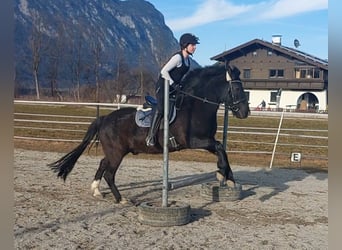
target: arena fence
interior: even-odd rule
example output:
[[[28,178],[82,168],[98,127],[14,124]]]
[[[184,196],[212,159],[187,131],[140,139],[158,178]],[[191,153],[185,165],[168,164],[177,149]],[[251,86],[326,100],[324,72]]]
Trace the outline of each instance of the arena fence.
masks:
[[[276,154],[284,154],[293,156],[293,153],[300,153],[309,149],[310,153],[304,153],[307,158],[328,160],[327,153],[320,154],[315,152],[327,151],[328,145],[328,129],[311,129],[306,127],[300,128],[265,127],[249,126],[236,126],[229,124],[227,137],[230,144],[235,146],[228,146],[227,152],[240,154],[271,155],[274,153],[275,146],[280,147]],[[35,112],[29,113],[16,111],[14,114],[14,139],[19,140],[44,141],[67,142],[80,142],[88,126],[98,113],[94,112],[94,116],[78,114],[69,114],[39,113]],[[110,111],[126,107],[137,107],[138,105],[114,103],[95,103],[32,101],[15,100],[13,105],[22,105],[49,106],[53,107],[66,106],[88,107],[102,111]],[[306,119],[327,120],[328,114],[310,114],[290,112],[285,112],[286,119]],[[250,117],[280,118],[282,112],[252,111]],[[223,124],[218,123],[217,138],[223,138]],[[224,105],[219,110],[218,115],[222,121],[224,113]],[[278,141],[278,137],[284,139]]]

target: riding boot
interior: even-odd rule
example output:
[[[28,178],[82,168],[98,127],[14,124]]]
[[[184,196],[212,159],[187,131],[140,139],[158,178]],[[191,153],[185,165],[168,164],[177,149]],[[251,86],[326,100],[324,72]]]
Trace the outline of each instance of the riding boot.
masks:
[[[156,142],[156,136],[157,132],[159,129],[160,124],[163,117],[163,114],[159,113],[158,110],[156,110],[153,117],[150,129],[149,130],[148,134],[145,140],[147,146],[154,146]]]

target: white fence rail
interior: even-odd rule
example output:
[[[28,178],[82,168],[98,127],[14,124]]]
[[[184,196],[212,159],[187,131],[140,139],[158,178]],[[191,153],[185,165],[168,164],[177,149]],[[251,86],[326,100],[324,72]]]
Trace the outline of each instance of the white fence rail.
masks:
[[[24,136],[14,135],[14,139],[25,140],[71,142],[80,142],[86,130],[84,129],[66,128],[57,128],[52,125],[54,124],[77,125],[89,125],[96,116],[82,116],[68,115],[21,113],[14,113],[14,128],[30,131],[36,130],[73,132],[80,134],[79,139],[55,138],[50,138],[35,136]],[[323,144],[304,144],[282,143],[278,143],[279,146],[290,147],[296,146],[298,148],[328,148],[327,144],[328,136],[316,135],[312,135],[314,133],[323,134],[321,133],[327,134],[328,130],[308,129],[282,129],[278,136],[283,137],[297,137],[323,140]],[[230,143],[253,144],[274,145],[274,142],[247,141],[241,140],[232,140],[229,135],[236,134],[240,134],[266,136],[276,136],[278,128],[243,127],[229,126],[228,133],[228,139]],[[126,107],[136,107],[139,105],[109,103],[98,103],[52,102],[15,100],[13,104],[38,105],[72,105],[94,107],[110,108],[114,110]],[[229,150],[229,146],[227,152],[233,153],[256,154],[272,154],[272,151],[260,151],[256,150],[250,151],[239,151]],[[252,111],[251,115],[261,116],[259,115],[270,116],[280,115],[280,112],[257,112]],[[323,118],[327,118],[327,115],[315,114],[310,115],[307,114],[300,116],[306,119],[312,119]],[[299,114],[292,113],[287,113],[287,116],[297,118]],[[218,126],[217,133],[223,133],[223,126]],[[224,109],[222,106],[217,114],[223,116]],[[26,124],[38,124],[39,122],[40,126],[30,126]],[[300,134],[298,133],[306,133],[311,131],[311,135]],[[52,124],[49,128],[46,124]],[[315,158],[315,156],[310,157]]]

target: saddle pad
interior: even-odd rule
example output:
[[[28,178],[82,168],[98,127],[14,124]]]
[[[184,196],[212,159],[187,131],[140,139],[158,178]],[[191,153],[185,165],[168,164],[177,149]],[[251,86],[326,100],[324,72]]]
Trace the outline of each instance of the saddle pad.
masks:
[[[150,127],[151,125],[153,115],[154,111],[151,109],[144,109],[138,108],[136,112],[135,119],[136,124],[140,127]],[[176,114],[176,109],[174,108],[173,107],[172,116],[169,122],[170,123],[171,123],[175,120]],[[160,127],[162,127],[163,123],[163,121],[161,125]]]
[[[151,126],[152,114],[153,113],[152,109],[146,110],[141,109],[137,109],[135,117],[135,121],[138,126],[141,127],[149,127]]]

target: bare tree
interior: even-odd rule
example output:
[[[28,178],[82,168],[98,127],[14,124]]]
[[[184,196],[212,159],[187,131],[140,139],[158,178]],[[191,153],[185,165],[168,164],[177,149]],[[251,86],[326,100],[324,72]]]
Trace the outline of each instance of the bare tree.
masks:
[[[144,94],[144,81],[143,66],[142,68],[143,62],[143,58],[141,54],[140,53],[139,60],[139,77],[140,81],[139,81],[141,101],[143,104],[144,100],[143,98]]]
[[[121,101],[123,96],[125,94],[125,90],[130,84],[130,80],[131,82],[132,78],[130,74],[128,65],[125,61],[123,57],[120,56],[117,60],[117,68],[115,80],[114,97],[118,103],[119,102]]]
[[[80,84],[81,80],[82,64],[81,56],[82,52],[82,39],[78,38],[79,39],[75,39],[73,45],[73,51],[72,55],[75,57],[72,60],[72,71],[74,78],[74,79],[76,86],[76,97],[77,101],[80,101]]]
[[[95,78],[96,89],[95,94],[95,102],[100,102],[100,73],[102,62],[103,47],[101,43],[101,38],[102,36],[98,33],[94,32],[93,36],[93,40],[91,43],[91,48],[93,56],[94,63],[93,66],[93,70]],[[96,112],[97,118],[99,115],[99,106],[97,106],[97,114]]]
[[[99,102],[99,98],[100,76],[101,58],[102,51],[102,47],[99,41],[94,41],[92,45],[92,50],[94,58],[94,67],[93,69],[95,78],[96,88],[95,101],[98,102]]]
[[[132,70],[127,63],[123,54],[122,49],[117,48],[115,62],[116,62],[115,69],[113,69],[114,78],[109,80],[105,81],[103,85],[106,96],[113,102],[121,102],[125,99],[125,103],[131,98],[139,95],[142,97],[141,104],[144,100],[144,94],[154,91],[154,80],[150,72],[143,67],[143,60],[139,56],[139,67]],[[124,96],[127,98],[123,98]]]
[[[71,38],[70,43],[71,53],[68,55],[72,77],[72,81],[74,85],[74,96],[77,101],[80,101],[81,97],[80,95],[81,91],[81,83],[82,73],[86,74],[86,62],[84,59],[84,51],[85,45],[84,38],[82,33],[86,31],[86,27],[84,24],[82,19],[78,19],[76,23],[70,24],[69,34]]]
[[[151,73],[145,68],[144,69],[144,64],[143,57],[141,56],[139,56],[139,63],[138,72],[135,74],[139,76],[138,77],[137,93],[139,93],[141,97],[141,101],[143,104],[144,100],[144,96],[147,94],[149,94],[154,93],[154,89],[155,81]]]
[[[35,86],[36,96],[39,101],[40,98],[40,88],[38,78],[38,73],[41,61],[42,44],[43,30],[43,24],[41,19],[38,13],[34,11],[32,11],[32,31],[30,36],[29,37],[29,41],[30,47],[32,54],[32,70],[34,81]]]
[[[47,52],[48,52],[47,56],[49,61],[48,66],[48,77],[50,81],[50,89],[51,95],[52,97],[57,96],[60,100],[63,99],[61,95],[57,84],[58,80],[58,76],[60,68],[60,63],[63,58],[66,46],[65,46],[67,38],[65,31],[66,29],[64,21],[61,18],[58,24],[56,32],[56,36],[50,39],[49,39]]]

